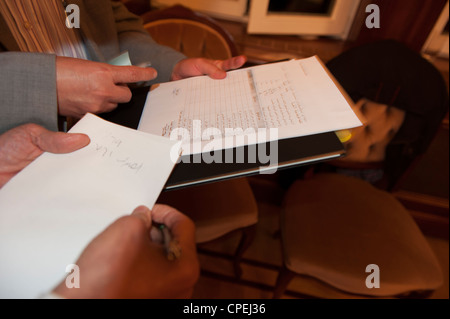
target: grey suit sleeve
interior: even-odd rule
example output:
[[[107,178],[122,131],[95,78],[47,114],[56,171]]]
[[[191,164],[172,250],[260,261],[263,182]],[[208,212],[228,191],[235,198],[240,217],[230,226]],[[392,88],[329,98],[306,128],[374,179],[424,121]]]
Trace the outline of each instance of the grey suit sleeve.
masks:
[[[56,79],[56,60],[54,55],[34,53],[6,52],[0,54],[0,134],[5,132],[10,129],[23,124],[30,123],[38,124],[50,130],[56,131],[58,127],[57,102]]]
[[[129,51],[131,60],[134,65],[144,62],[150,61],[152,65],[158,72],[158,77],[156,82],[165,82],[169,81],[174,67],[179,61],[186,58],[184,55],[168,47],[157,44],[151,37],[143,27],[142,20],[137,16],[129,12],[123,4],[119,2],[112,2],[121,51]]]

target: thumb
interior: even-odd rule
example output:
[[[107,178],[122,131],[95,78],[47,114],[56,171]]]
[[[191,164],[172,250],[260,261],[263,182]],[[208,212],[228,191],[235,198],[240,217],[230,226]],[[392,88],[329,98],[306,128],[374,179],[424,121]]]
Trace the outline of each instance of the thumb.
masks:
[[[224,79],[226,76],[226,72],[218,65],[218,61],[214,61],[205,59],[201,59],[197,65],[197,67],[199,70],[201,74],[203,74],[207,75],[213,79]]]
[[[152,68],[145,68],[133,66],[111,66],[112,70],[112,75],[114,83],[119,84],[131,83],[146,82],[155,79],[157,76],[157,71]]]
[[[91,142],[88,136],[84,134],[73,134],[58,132],[54,132],[45,130],[40,134],[38,135],[35,143],[42,151],[51,153],[60,154],[70,153],[80,149],[86,146]]]
[[[241,67],[247,62],[247,60],[246,56],[241,55],[241,56],[234,57],[226,60],[221,61],[217,61],[216,64],[219,68],[226,71],[240,68]]]
[[[140,206],[134,210],[131,215],[137,217],[143,221],[147,229],[148,229],[151,227],[152,223],[152,213],[150,209],[145,206]]]

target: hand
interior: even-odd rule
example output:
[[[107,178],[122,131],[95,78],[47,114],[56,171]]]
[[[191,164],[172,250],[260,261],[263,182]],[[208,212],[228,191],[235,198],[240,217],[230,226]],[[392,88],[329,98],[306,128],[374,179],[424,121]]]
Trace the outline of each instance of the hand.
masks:
[[[90,143],[89,136],[82,134],[71,134],[49,131],[42,127],[35,124],[26,124],[8,131],[0,136],[0,188],[4,185],[14,176],[44,152],[59,153],[69,153],[84,147]]]
[[[81,118],[88,112],[96,114],[111,111],[117,107],[118,103],[126,103],[131,100],[132,94],[126,84],[153,80],[157,75],[156,69],[148,68],[142,68],[134,66],[117,66],[78,59],[63,57],[56,57],[58,103],[60,115]]]
[[[195,228],[193,223],[190,219],[173,208],[163,205],[156,205],[152,211],[145,207],[139,207],[129,216],[123,217],[115,222],[89,244],[77,262],[80,270],[80,288],[67,288],[64,280],[53,292],[65,298],[84,299],[158,299],[189,298],[192,294],[193,288],[199,277],[199,265],[197,257],[195,241]],[[171,231],[174,238],[178,240],[181,247],[181,258],[172,262],[167,259],[163,245],[156,239],[157,232],[150,232],[152,221],[165,224]]]
[[[201,58],[193,58],[181,60],[174,68],[171,79],[172,81],[180,80],[185,78],[203,75],[207,75],[214,79],[224,79],[226,76],[226,71],[239,68],[243,66],[247,60],[245,56],[239,56],[226,60],[212,60]]]

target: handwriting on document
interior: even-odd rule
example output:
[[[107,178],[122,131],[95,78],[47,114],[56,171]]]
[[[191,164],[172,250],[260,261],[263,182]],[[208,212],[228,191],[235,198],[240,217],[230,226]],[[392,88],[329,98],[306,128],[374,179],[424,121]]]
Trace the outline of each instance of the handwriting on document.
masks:
[[[294,125],[300,125],[308,121],[300,101],[299,93],[294,84],[288,79],[287,70],[281,68],[277,70],[277,77],[272,76],[272,74],[265,71],[253,70],[253,77],[261,111],[264,117],[266,127],[275,128],[279,128]]]
[[[174,88],[172,92],[173,96],[175,97],[179,95],[181,91],[181,89],[179,88]]]
[[[101,156],[102,158],[110,160],[110,163],[117,164],[118,167],[125,168],[129,169],[137,173],[142,169],[144,165],[143,162],[133,160],[133,158],[124,154],[122,146],[125,144],[121,139],[116,137],[112,135],[108,135],[97,142],[93,144],[94,149],[98,156]]]
[[[211,128],[216,128],[224,134],[226,129],[242,128],[242,130],[264,128],[278,128],[305,124],[308,120],[299,97],[300,93],[295,85],[290,81],[288,73],[292,68],[287,66],[283,68],[272,67],[268,69],[242,70],[229,73],[225,80],[219,81],[203,77],[195,78],[183,83],[186,87],[175,87],[172,91],[173,97],[182,97],[183,102],[176,117],[162,127],[162,136],[169,137],[172,131],[178,128],[186,129],[193,136],[193,121],[198,120],[202,121],[202,131]],[[273,76],[274,71],[277,76]]]

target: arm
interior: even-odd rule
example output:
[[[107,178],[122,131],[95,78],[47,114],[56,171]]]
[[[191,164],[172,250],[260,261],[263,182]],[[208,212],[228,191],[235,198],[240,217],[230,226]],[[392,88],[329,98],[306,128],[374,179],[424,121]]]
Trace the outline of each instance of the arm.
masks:
[[[223,61],[217,61],[200,58],[192,58],[188,59],[180,53],[170,48],[158,44],[154,41],[143,27],[141,19],[129,12],[123,4],[119,2],[110,2],[112,3],[121,51],[129,50],[131,61],[135,64],[150,61],[152,65],[158,72],[157,82],[166,82],[172,80],[179,80],[185,78],[194,76],[207,75],[214,79],[222,79],[226,77],[225,71],[239,68],[245,64],[246,58],[242,56]]]
[[[5,52],[0,54],[0,134],[17,126],[28,123],[34,123],[54,131],[58,131],[58,115],[80,118],[88,112],[95,113],[100,113],[113,110],[118,104],[128,102],[131,98],[131,92],[124,84],[151,80],[157,75],[152,68],[124,67],[118,67],[96,62],[64,57],[58,57],[49,54],[31,53]]]
[[[171,79],[172,71],[177,63],[186,58],[184,55],[168,47],[157,44],[151,37],[143,27],[142,20],[137,16],[129,12],[121,2],[111,1],[113,9],[117,32],[121,52],[129,50],[131,62],[135,65],[149,61],[151,62],[153,67],[157,70],[158,74],[157,82],[166,82]]]
[[[34,123],[45,127],[50,130],[58,130],[57,106],[56,71],[56,62],[55,55],[31,53],[9,52],[0,53],[0,134],[14,127],[27,123]]]

